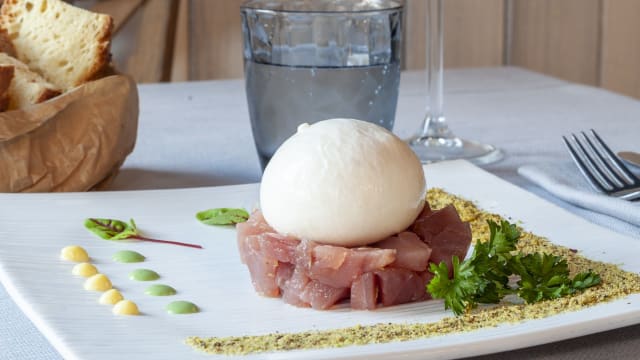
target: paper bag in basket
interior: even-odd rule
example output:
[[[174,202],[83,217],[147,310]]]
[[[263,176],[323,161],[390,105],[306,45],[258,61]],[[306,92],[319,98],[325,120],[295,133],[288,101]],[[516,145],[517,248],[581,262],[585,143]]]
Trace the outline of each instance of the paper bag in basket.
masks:
[[[87,191],[115,174],[128,154],[133,150],[137,134],[138,108],[138,96],[135,82],[129,77],[122,75],[112,75],[83,85],[44,103],[22,109],[0,113],[0,192]]]

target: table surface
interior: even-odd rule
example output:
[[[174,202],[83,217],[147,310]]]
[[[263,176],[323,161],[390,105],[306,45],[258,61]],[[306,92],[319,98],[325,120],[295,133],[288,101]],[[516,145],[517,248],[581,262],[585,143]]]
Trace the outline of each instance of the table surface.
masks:
[[[527,164],[554,163],[574,167],[559,136],[592,127],[617,150],[640,150],[637,137],[640,133],[640,101],[595,88],[574,84],[513,67],[447,70],[445,74],[445,112],[450,128],[460,137],[491,143],[502,149],[507,155],[502,161],[484,167],[490,172],[579,215],[581,210],[556,199],[517,174],[517,167]],[[252,138],[243,80],[226,80],[182,83],[139,85],[140,113],[138,139],[135,150],[126,161],[119,175],[110,186],[111,190],[161,189],[253,183],[260,181],[261,171]],[[479,357],[474,359],[507,359],[516,358],[539,359],[636,359],[640,350],[640,324],[602,333],[530,348]],[[0,359],[56,359],[60,357],[0,286]],[[424,113],[425,77],[424,72],[405,72],[402,78],[394,132],[405,139],[419,128]]]

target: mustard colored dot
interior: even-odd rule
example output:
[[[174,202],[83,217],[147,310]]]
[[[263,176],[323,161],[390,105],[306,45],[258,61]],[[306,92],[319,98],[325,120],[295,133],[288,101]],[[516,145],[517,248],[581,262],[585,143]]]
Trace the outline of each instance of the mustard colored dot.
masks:
[[[110,289],[105,292],[101,295],[99,299],[99,303],[105,305],[114,305],[124,299],[124,298],[120,292],[116,289]]]
[[[133,301],[129,300],[122,300],[115,304],[112,311],[114,315],[139,315],[139,311],[137,306]]]
[[[84,289],[90,291],[98,291],[103,292],[112,288],[112,284],[110,280],[106,275],[98,273],[86,279],[84,285]]]
[[[75,245],[70,245],[72,246],[67,246],[62,249],[60,255],[61,259],[68,261],[77,262],[88,262],[89,258],[88,254],[85,249],[79,246]]]
[[[79,263],[75,265],[72,269],[72,274],[77,276],[88,277],[92,276],[98,273],[98,271],[96,267],[92,264],[87,262],[82,262],[84,263]]]

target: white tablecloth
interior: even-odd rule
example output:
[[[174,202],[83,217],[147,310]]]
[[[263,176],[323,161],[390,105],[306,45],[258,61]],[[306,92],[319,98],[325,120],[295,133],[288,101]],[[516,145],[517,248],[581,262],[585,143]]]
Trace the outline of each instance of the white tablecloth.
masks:
[[[562,81],[517,68],[452,69],[445,74],[445,113],[453,131],[462,137],[491,143],[506,151],[506,158],[501,162],[487,166],[487,170],[506,180],[537,194],[580,215],[580,210],[555,199],[517,174],[515,169],[524,164],[553,163],[574,167],[559,136],[584,129],[594,128],[617,150],[640,150],[640,102],[603,90]],[[256,182],[260,181],[260,169],[252,138],[242,80],[140,85],[140,121],[137,145],[110,188],[114,190],[151,189],[223,185]],[[551,344],[478,358],[489,359],[531,358],[540,359],[636,359],[640,350],[640,325]],[[0,286],[0,359],[56,359],[61,358],[10,299],[4,289]],[[394,131],[402,137],[408,137],[419,127],[424,111],[424,72],[408,72],[403,75]]]

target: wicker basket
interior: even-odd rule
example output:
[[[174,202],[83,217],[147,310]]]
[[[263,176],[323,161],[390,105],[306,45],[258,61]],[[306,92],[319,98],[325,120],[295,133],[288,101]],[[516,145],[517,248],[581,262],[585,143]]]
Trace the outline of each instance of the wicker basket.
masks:
[[[130,77],[123,75],[112,75],[85,84],[49,101],[23,109],[0,113],[0,192],[41,192],[84,191],[103,186],[114,177],[126,157],[134,148],[137,132],[138,112],[138,97],[136,84]]]

